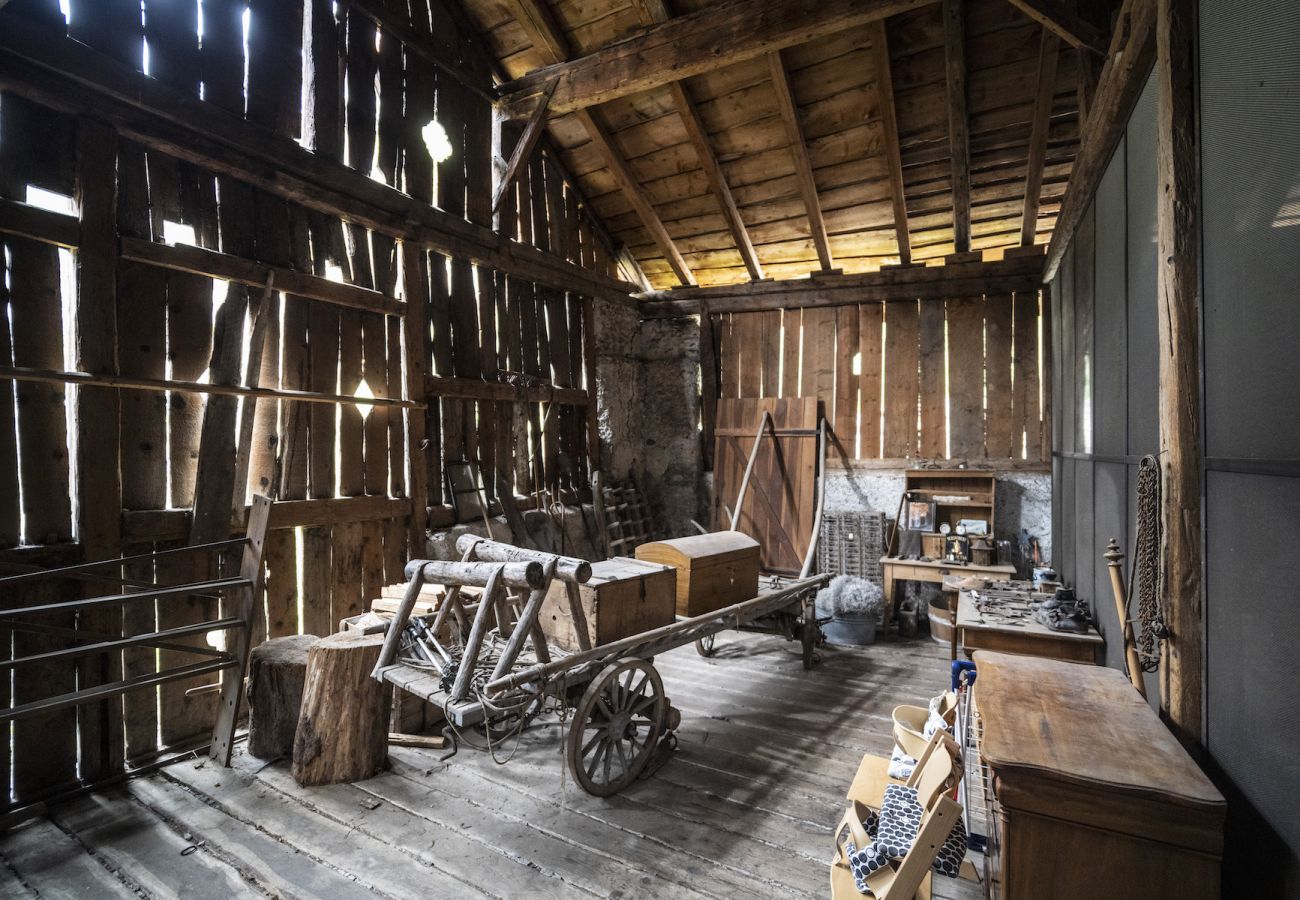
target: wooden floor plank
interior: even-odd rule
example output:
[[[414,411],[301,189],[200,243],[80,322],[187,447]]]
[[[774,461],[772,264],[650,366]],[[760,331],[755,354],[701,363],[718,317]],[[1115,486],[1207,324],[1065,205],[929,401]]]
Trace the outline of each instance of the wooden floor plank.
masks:
[[[127,788],[133,797],[172,828],[190,836],[191,841],[199,846],[199,851],[236,868],[249,886],[249,896],[266,895],[293,898],[327,897],[331,900],[374,900],[377,894],[345,873],[289,846],[276,835],[252,823],[233,817],[199,796],[161,777],[135,780]]]
[[[75,801],[56,810],[51,818],[60,829],[76,836],[76,840],[110,869],[123,872],[152,897],[219,900],[242,893],[248,887],[234,869],[204,853],[183,851],[194,844],[171,830],[158,818],[133,800],[130,794],[121,789],[111,789]]]
[[[683,713],[677,748],[665,763],[617,796],[601,799],[583,793],[566,768],[563,746],[569,723],[547,713],[514,745],[497,748],[506,765],[466,746],[445,762],[440,751],[393,747],[390,771],[360,783],[301,790],[281,763],[268,766],[239,752],[232,770],[186,762],[56,810],[49,820],[0,837],[0,848],[16,886],[5,895],[140,897],[268,896],[294,898],[516,897],[798,898],[824,895],[832,825],[840,815],[844,792],[863,752],[889,754],[892,708],[899,703],[921,704],[947,685],[947,649],[926,640],[889,640],[864,649],[821,648],[819,665],[805,673],[794,644],[772,636],[725,633],[713,659],[700,658],[690,646],[656,657],[667,694]],[[935,900],[973,900],[981,895],[977,885],[937,878]]]
[[[47,820],[37,820],[19,826],[5,834],[0,850],[4,863],[33,895],[54,900],[83,900],[89,898],[133,900],[139,897],[134,885],[122,880],[123,873],[112,873],[74,839]]]

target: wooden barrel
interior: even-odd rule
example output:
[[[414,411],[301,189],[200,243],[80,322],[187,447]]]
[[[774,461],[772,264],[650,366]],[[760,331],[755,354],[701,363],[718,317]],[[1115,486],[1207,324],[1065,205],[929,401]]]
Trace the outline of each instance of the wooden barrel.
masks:
[[[948,606],[948,593],[944,592],[938,596],[930,599],[928,613],[931,639],[945,645],[951,645],[954,630],[953,615]]]

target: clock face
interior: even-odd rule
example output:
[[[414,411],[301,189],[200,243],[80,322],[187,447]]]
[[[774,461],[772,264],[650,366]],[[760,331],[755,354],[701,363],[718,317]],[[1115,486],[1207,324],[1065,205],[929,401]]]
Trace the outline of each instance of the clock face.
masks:
[[[966,526],[959,524],[956,528],[956,535],[966,535]]]
[[[941,533],[945,535],[949,534],[951,530],[951,526],[945,522],[940,525],[939,529]]]

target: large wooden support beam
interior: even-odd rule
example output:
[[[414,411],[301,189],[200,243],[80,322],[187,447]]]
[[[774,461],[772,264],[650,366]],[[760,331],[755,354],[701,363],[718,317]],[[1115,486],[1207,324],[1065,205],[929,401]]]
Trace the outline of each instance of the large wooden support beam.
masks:
[[[71,39],[55,37],[20,17],[4,11],[0,25],[0,87],[72,115],[91,115],[113,126],[120,135],[152,149],[193,163],[218,174],[231,176],[267,192],[318,211],[340,216],[391,237],[427,244],[430,248],[528,280],[565,290],[575,290],[615,302],[624,301],[633,286],[602,275],[438,209],[377,182],[362,173],[312,153],[297,144],[126,67],[111,62]]]
[[[684,285],[696,285],[695,278],[626,162],[594,110],[580,109],[576,114],[615,180],[679,280]],[[571,57],[572,49],[564,32],[548,6],[538,0],[506,0],[506,5],[538,51],[559,63]],[[554,116],[561,113],[551,104],[558,85],[549,83],[544,86],[544,96]]]
[[[892,80],[892,67],[886,27],[884,20],[871,23],[868,27],[870,36],[882,125],[884,131],[886,160],[889,172],[892,208],[900,263],[908,265],[911,261],[910,233],[908,226],[905,185],[901,162],[901,149],[897,121],[897,113]]]
[[[1056,87],[1060,40],[1052,31],[1044,30],[1040,47],[1037,88],[1028,156],[1021,230],[1021,244],[1026,247],[1035,243],[1051,114]]]
[[[971,234],[971,213],[969,123],[967,108],[967,69],[965,57],[965,26],[962,0],[943,0],[943,17],[951,163],[954,247],[956,253],[970,252]]]
[[[705,305],[711,314],[777,309],[829,307],[887,300],[939,299],[1019,292],[1031,293],[1041,288],[1041,255],[989,262],[974,262],[933,266],[896,267],[866,274],[815,276],[806,279],[678,289],[641,295],[640,312],[643,319],[696,316]]]
[[[760,280],[764,275],[748,232],[696,107],[684,84],[680,82],[672,82],[669,87],[676,109],[733,239],[751,279]],[[635,0],[634,4],[644,25],[662,24],[672,17],[663,0]]]
[[[811,160],[809,156],[789,75],[778,51],[773,51],[768,57],[771,76],[781,116],[794,160],[795,173],[809,222],[811,234],[822,270],[834,269],[834,262],[822,213]]]
[[[1196,4],[1191,0],[1158,0],[1156,26],[1158,103],[1157,108],[1157,157],[1158,169],[1157,214],[1159,333],[1159,413],[1162,472],[1162,528],[1161,561],[1169,638],[1163,645],[1161,706],[1176,735],[1187,745],[1198,745],[1202,740],[1203,652],[1202,547],[1202,434],[1198,270],[1199,233],[1195,87],[1197,74],[1194,47]]]
[[[1103,31],[1079,15],[1071,5],[1057,0],[1010,0],[1010,3],[1070,45],[1102,55],[1107,54],[1107,40]]]
[[[1100,75],[1088,123],[1072,168],[1069,181],[1048,248],[1043,276],[1045,281],[1052,280],[1073,235],[1091,202],[1115,148],[1126,129],[1129,117],[1143,89],[1155,59],[1155,8],[1157,0],[1125,0],[1118,17],[1107,60]]]
[[[551,103],[553,116],[599,104],[830,35],[935,2],[931,0],[729,0],[645,30],[571,62],[547,66],[502,86],[503,106],[510,118],[526,118],[543,87],[554,80],[560,83]]]

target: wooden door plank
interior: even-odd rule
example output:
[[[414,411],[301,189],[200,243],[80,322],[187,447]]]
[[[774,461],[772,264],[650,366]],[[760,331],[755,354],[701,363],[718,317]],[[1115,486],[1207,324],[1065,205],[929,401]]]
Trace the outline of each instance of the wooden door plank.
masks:
[[[780,398],[800,397],[801,391],[800,355],[802,343],[802,309],[784,309],[782,313],[782,369]]]
[[[836,362],[833,429],[834,436],[844,457],[852,458],[856,457],[859,401],[859,379],[853,372],[855,356],[858,352],[859,334],[858,307],[854,306],[836,307],[836,343],[835,358]],[[828,449],[828,458],[834,454]]]

